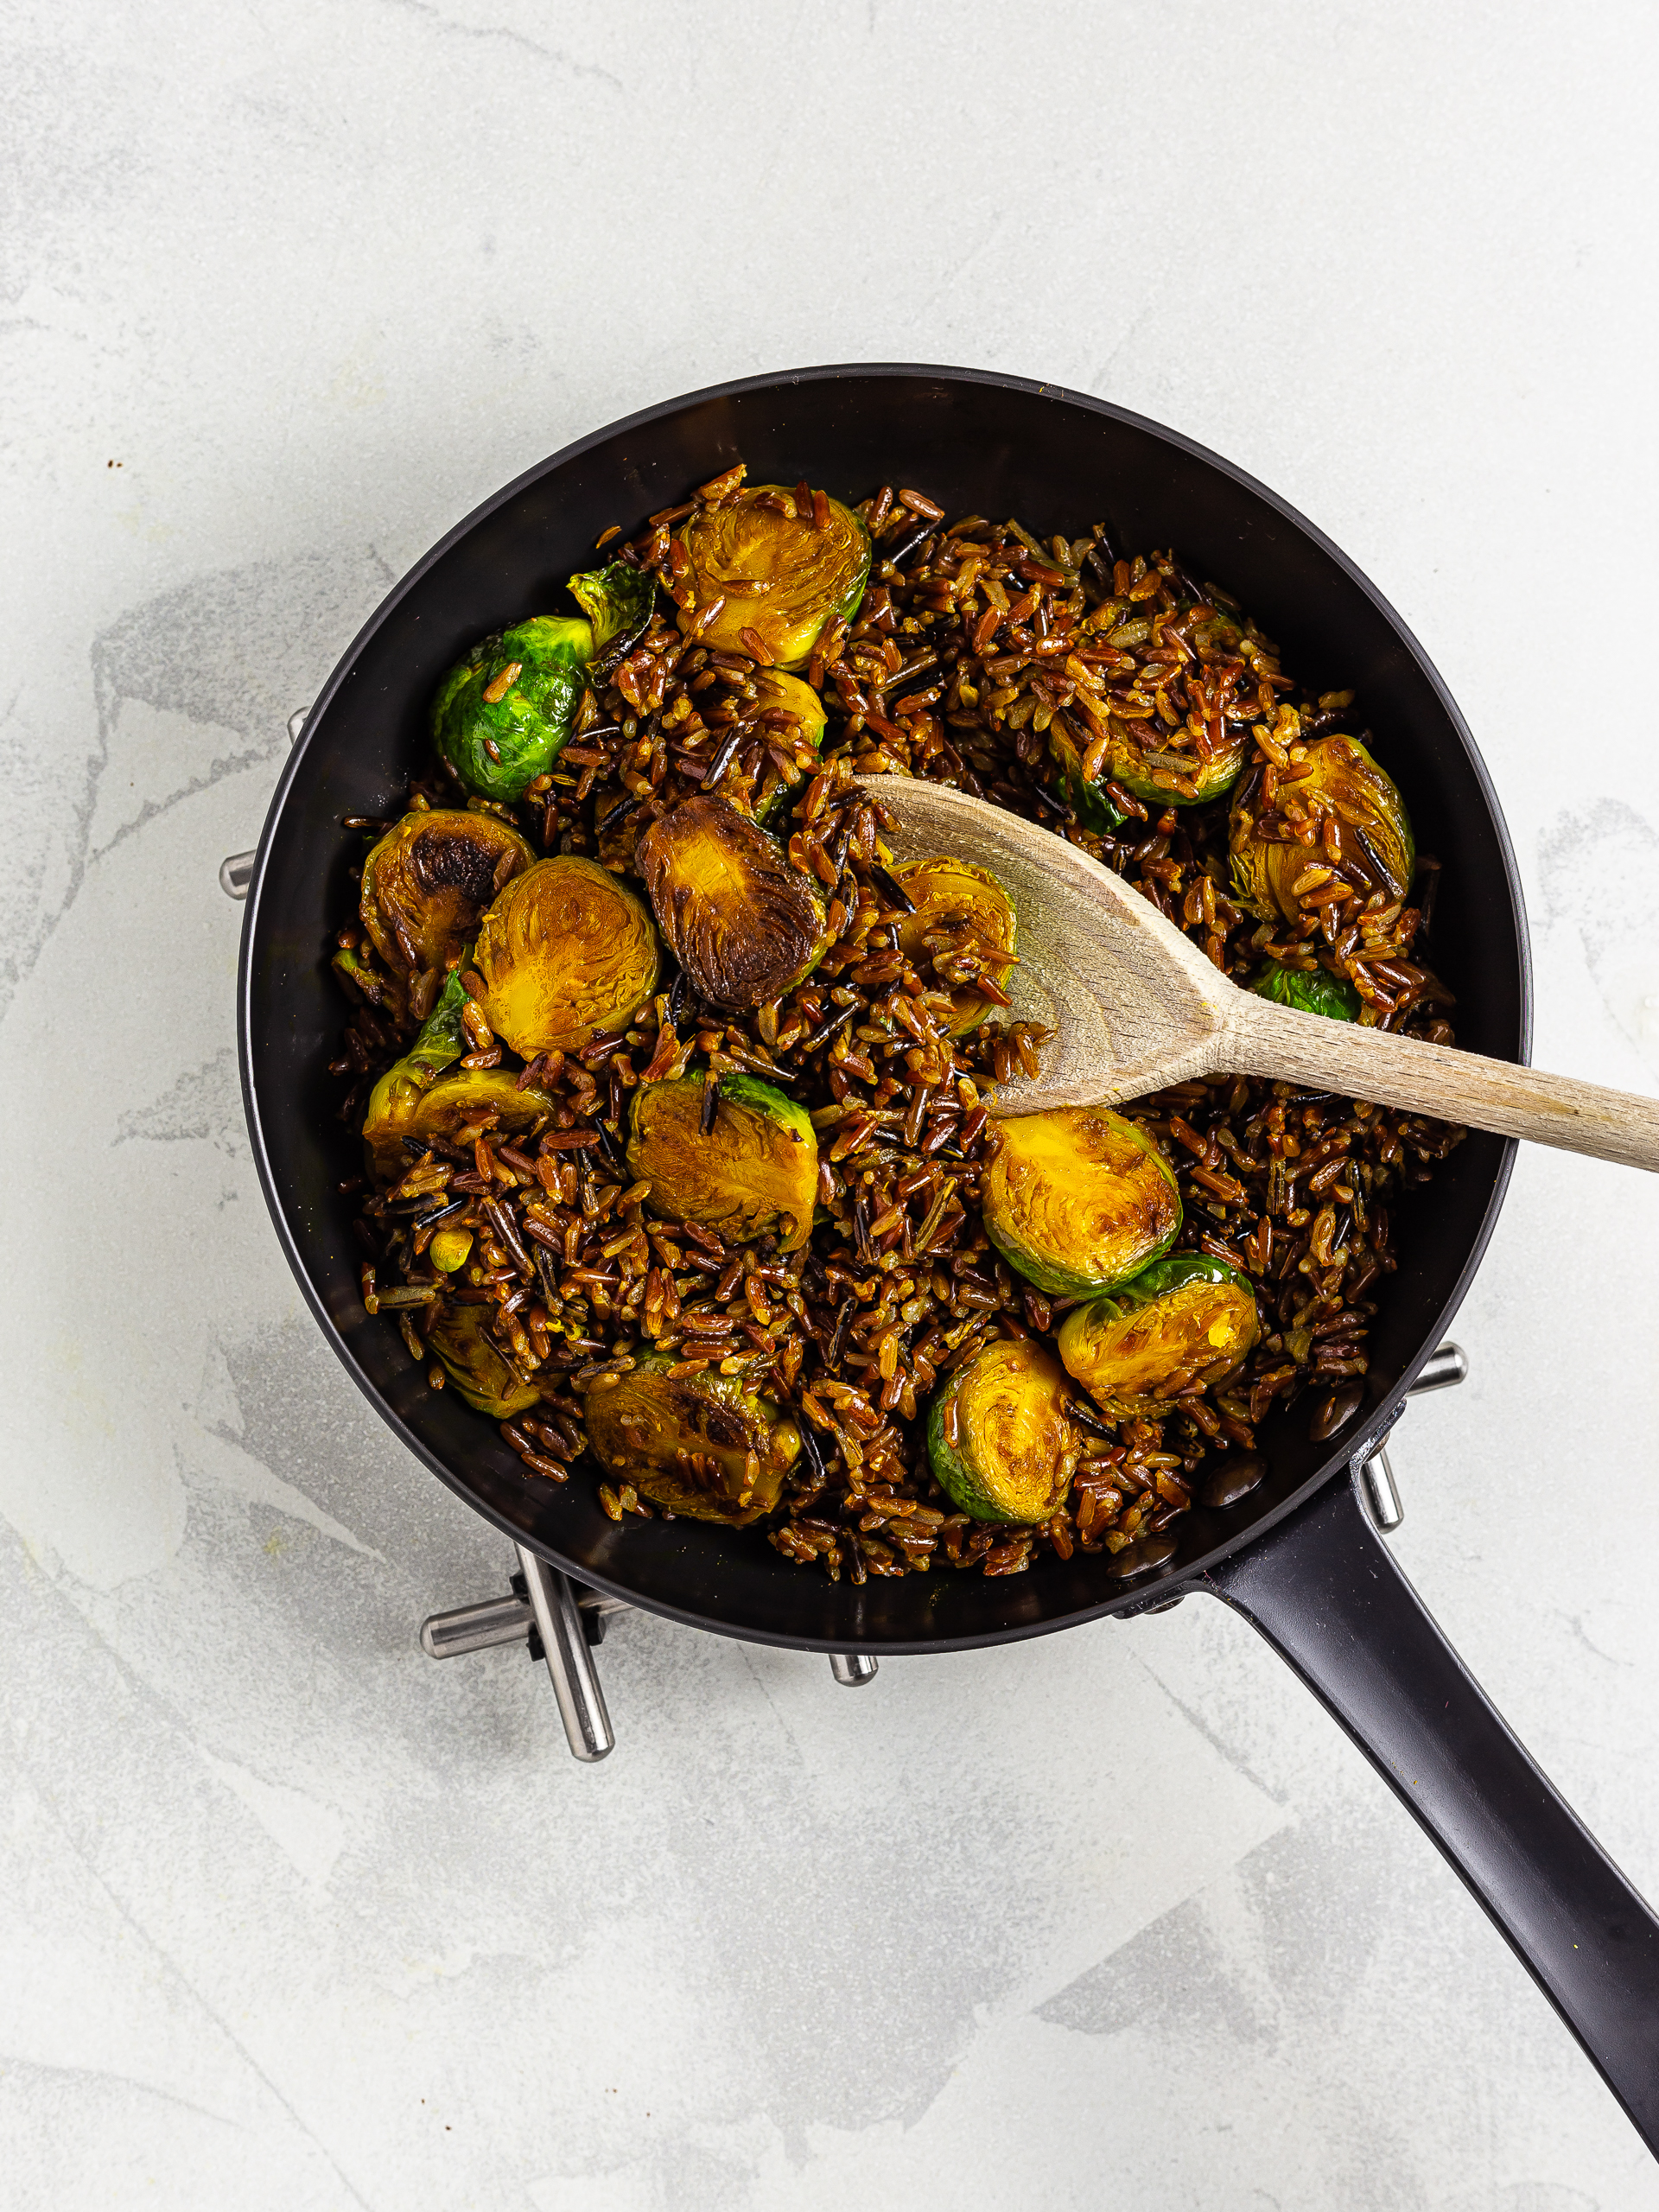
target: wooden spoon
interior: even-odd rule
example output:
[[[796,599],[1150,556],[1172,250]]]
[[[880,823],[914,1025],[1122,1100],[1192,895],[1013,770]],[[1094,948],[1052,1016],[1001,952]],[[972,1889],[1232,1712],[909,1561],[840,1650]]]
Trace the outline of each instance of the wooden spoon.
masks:
[[[861,779],[899,825],[887,837],[899,861],[947,855],[989,869],[1010,895],[1017,914],[1019,962],[1004,982],[1014,1001],[1010,1018],[1039,1021],[1052,1032],[1036,1081],[1016,1077],[998,1087],[992,1110],[1000,1115],[1125,1101],[1178,1082],[1228,1072],[1274,1078],[1649,1169],[1659,1169],[1659,1102],[1282,1006],[1241,988],[1222,975],[1193,941],[1118,876],[1065,840],[995,805],[943,785],[897,774]]]

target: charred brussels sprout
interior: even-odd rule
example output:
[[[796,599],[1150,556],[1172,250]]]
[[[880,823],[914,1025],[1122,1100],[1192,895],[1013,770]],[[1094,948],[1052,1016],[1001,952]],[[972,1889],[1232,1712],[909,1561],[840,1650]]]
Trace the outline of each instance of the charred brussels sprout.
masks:
[[[1094,742],[1083,740],[1058,715],[1050,727],[1050,754],[1060,772],[1069,800],[1086,825],[1108,833],[1120,826],[1126,817],[1102,786],[1109,779],[1141,799],[1161,805],[1185,806],[1204,804],[1225,793],[1236,782],[1246,755],[1249,732],[1242,728],[1229,733],[1226,747],[1212,760],[1201,762],[1194,753],[1141,745],[1131,734],[1131,726],[1115,716],[1108,716],[1103,750],[1092,779],[1084,773]],[[1135,731],[1154,728],[1154,724],[1135,724]]]
[[[669,1357],[646,1353],[618,1383],[589,1392],[584,1402],[584,1421],[591,1450],[607,1478],[629,1480],[642,1495],[677,1515],[738,1526],[754,1521],[776,1509],[785,1477],[802,1449],[798,1430],[774,1402],[746,1391],[740,1379],[709,1372],[676,1377]]]
[[[862,598],[871,559],[870,537],[861,518],[839,501],[814,493],[803,507],[797,490],[761,485],[741,491],[716,505],[699,507],[683,525],[674,547],[676,570],[689,569],[696,603],[682,613],[682,626],[689,630],[695,613],[721,600],[721,610],[699,630],[703,643],[732,652],[752,653],[746,630],[762,643],[764,658],[785,669],[804,665],[830,622],[852,616]]]
[[[899,924],[897,945],[924,976],[929,970],[950,992],[954,1011],[950,1027],[954,1035],[967,1035],[983,1020],[994,1002],[973,987],[976,977],[984,976],[998,987],[1014,959],[1016,922],[1014,906],[1002,887],[991,873],[953,858],[917,860],[896,869],[893,875],[916,908]]]
[[[1250,988],[1255,993],[1277,1003],[1330,1018],[1351,1020],[1357,1020],[1361,1008],[1360,997],[1351,983],[1319,966],[1307,971],[1288,969],[1273,963]]]
[[[1119,1417],[1158,1414],[1182,1391],[1222,1382],[1236,1370],[1258,1339],[1259,1326],[1254,1291],[1247,1277],[1226,1262],[1206,1255],[1182,1255],[1154,1263],[1114,1294],[1072,1309],[1061,1324],[1057,1342],[1064,1365],[1109,1414]]]
[[[642,902],[603,866],[581,856],[565,855],[542,861],[509,883],[482,920],[474,958],[485,986],[485,1007],[493,1029],[526,1061],[556,1048],[573,1049],[622,1029],[654,989],[658,969],[657,937]]]
[[[649,1204],[660,1215],[702,1223],[736,1242],[774,1231],[785,1250],[798,1250],[810,1235],[817,1186],[818,1155],[816,1134],[805,1110],[773,1087],[746,1075],[728,1075],[720,1078],[712,1122],[704,1132],[705,1084],[700,1076],[643,1084],[635,1093],[626,1160],[633,1176],[652,1185]]]
[[[928,1420],[928,1452],[935,1478],[960,1510],[982,1521],[1032,1523],[1047,1520],[1063,1502],[1077,1465],[1077,1435],[1069,1410],[1065,1373],[1046,1349],[1029,1340],[997,1339],[986,1345],[953,1374],[932,1400]]]
[[[982,1202],[985,1230],[1012,1265],[1046,1293],[1071,1296],[1110,1289],[1164,1254],[1180,1229],[1181,1210],[1175,1177],[1154,1146],[1132,1122],[1103,1107],[1054,1109],[999,1121],[1000,1145],[983,1180]]]
[[[536,778],[549,772],[571,732],[584,690],[584,670],[594,650],[591,623],[582,618],[533,617],[483,641],[443,678],[432,703],[431,728],[435,747],[469,791],[498,801],[517,801]]]
[[[474,1408],[498,1420],[506,1419],[537,1402],[541,1394],[536,1384],[521,1375],[488,1332],[485,1319],[490,1309],[480,1305],[444,1302],[427,1330],[426,1342],[442,1363],[459,1394]]]
[[[1328,866],[1333,844],[1338,859],[1355,868],[1369,888],[1382,890],[1390,899],[1404,899],[1409,890],[1416,857],[1411,826],[1398,789],[1363,745],[1351,737],[1334,734],[1306,745],[1305,760],[1278,772],[1272,809],[1262,806],[1263,779],[1253,775],[1241,788],[1232,811],[1230,836],[1236,895],[1259,919],[1296,919],[1302,911],[1294,887],[1307,868]]]
[[[390,968],[414,973],[445,969],[459,958],[473,938],[480,917],[508,880],[531,867],[535,855],[527,841],[514,829],[487,811],[443,809],[410,811],[373,846],[364,864],[360,899],[360,918],[378,954]]]
[[[693,796],[653,824],[639,841],[635,859],[662,933],[698,994],[713,1005],[739,1013],[779,996],[808,973],[826,950],[825,909],[816,884],[791,864],[778,840],[716,796]]]

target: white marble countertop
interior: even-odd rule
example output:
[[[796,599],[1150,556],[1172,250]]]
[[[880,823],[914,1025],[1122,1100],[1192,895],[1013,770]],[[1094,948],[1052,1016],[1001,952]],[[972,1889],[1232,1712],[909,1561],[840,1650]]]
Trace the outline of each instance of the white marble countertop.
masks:
[[[1239,461],[1325,527],[1405,613],[1467,712],[1508,812],[1534,920],[1539,1062],[1649,1092],[1659,1085],[1659,782],[1649,637],[1656,591],[1652,85],[1659,35],[1650,8],[1107,4],[551,5],[531,0],[181,0],[167,10],[9,0],[0,11],[5,559],[0,961],[7,1350],[0,1528],[0,2171],[16,2210],[716,2212],[871,2206],[1607,2212],[1659,2204],[1656,2171],[1550,2010],[1414,1825],[1275,1658],[1215,1605],[951,1660],[893,1662],[852,1698],[822,1662],[624,1618],[601,1655],[620,1748],[595,1770],[567,1758],[540,1673],[507,1653],[435,1668],[414,1642],[422,1614],[496,1587],[505,1548],[380,1429],[308,1320],[256,1188],[233,1073],[238,914],[214,882],[220,855],[253,842],[300,708],[389,585],[460,513],[564,441],[639,406],[734,374],[854,358],[964,362],[1052,378],[1148,412]],[[1396,1553],[1521,1735],[1641,1887],[1659,1893],[1658,1191],[1636,1173],[1532,1152],[1459,1325],[1470,1382],[1410,1411],[1393,1453],[1408,1509]]]

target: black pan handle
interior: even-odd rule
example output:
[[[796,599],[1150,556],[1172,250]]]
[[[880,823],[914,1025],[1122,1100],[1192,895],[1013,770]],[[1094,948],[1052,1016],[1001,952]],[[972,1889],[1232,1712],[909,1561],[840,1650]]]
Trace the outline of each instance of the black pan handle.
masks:
[[[1296,1512],[1214,1568],[1198,1583],[1242,1612],[1313,1690],[1428,1833],[1554,2005],[1654,2154],[1659,2157],[1659,1922],[1529,1758],[1452,1649],[1371,1525],[1351,1480],[1336,1479]]]

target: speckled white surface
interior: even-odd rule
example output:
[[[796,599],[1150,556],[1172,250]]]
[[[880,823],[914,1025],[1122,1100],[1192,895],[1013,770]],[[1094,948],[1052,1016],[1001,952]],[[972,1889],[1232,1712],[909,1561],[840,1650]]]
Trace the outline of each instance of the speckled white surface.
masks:
[[[497,1587],[504,1548],[382,1433],[306,1319],[257,1194],[232,1072],[237,911],[214,883],[219,856],[253,842],[299,707],[387,587],[463,511],[561,442],[638,406],[730,375],[824,359],[958,360],[1048,378],[1147,411],[1237,459],[1317,519],[1402,607],[1469,714],[1508,811],[1535,920],[1540,1063],[1659,1088],[1659,948],[1626,918],[1659,895],[1653,683],[1655,16],[1649,7],[1125,3],[537,6],[532,0],[178,0],[165,9],[10,0],[0,12],[0,448],[6,491],[0,950],[7,1385],[0,1467],[4,1803],[0,1865],[0,2196],[16,2210],[716,2212],[868,2206],[1611,2212],[1659,2203],[1655,2171],[1557,2021],[1424,1840],[1276,1660],[1214,1605],[952,1661],[892,1662],[855,1699],[821,1662],[625,1619],[601,1655],[620,1748],[594,1770],[568,1759],[539,1671],[501,1653],[435,1668],[413,1641],[423,1613]],[[1659,1892],[1657,1194],[1634,1173],[1533,1154],[1459,1325],[1471,1382],[1411,1411],[1394,1450],[1409,1511],[1396,1551],[1517,1729],[1637,1882]]]

